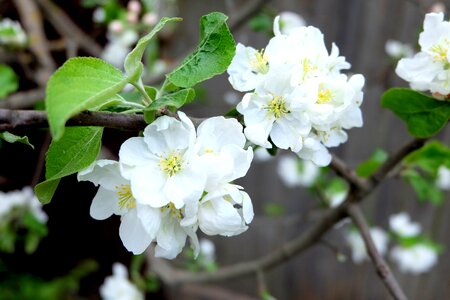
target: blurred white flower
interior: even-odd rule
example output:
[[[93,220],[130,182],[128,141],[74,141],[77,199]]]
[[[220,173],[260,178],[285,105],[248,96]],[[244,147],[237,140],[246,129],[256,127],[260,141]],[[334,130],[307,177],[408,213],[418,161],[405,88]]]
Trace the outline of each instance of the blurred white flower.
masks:
[[[21,25],[18,21],[14,21],[8,18],[6,18],[0,21],[0,45],[15,47],[25,47],[27,43],[27,38],[26,34]]]
[[[419,235],[421,231],[421,227],[420,224],[416,223],[410,221],[410,216],[405,212],[403,212],[390,216],[389,221],[389,225],[391,229],[393,232],[401,237],[413,237]]]
[[[343,203],[347,196],[348,192],[346,191],[340,191],[342,192],[337,192],[327,196],[329,203],[330,207],[336,207]]]
[[[438,257],[436,250],[429,246],[425,244],[420,243],[413,246],[409,247],[396,246],[391,250],[390,257],[398,266],[401,272],[416,274],[427,272],[437,263]]]
[[[11,212],[15,208],[28,210],[40,223],[46,223],[48,219],[47,215],[42,209],[42,205],[36,197],[32,188],[26,185],[22,190],[18,190],[7,192],[0,192],[0,220],[5,216]]]
[[[224,95],[224,100],[227,104],[231,105],[235,105],[241,100],[241,96],[237,93],[233,91],[227,91]]]
[[[216,261],[215,260],[215,247],[214,243],[210,240],[205,238],[203,238],[199,240],[200,246],[200,255],[202,255],[204,260],[208,263]]]
[[[150,26],[153,26],[157,24],[159,16],[154,12],[149,12],[145,14],[144,15],[142,18],[142,22]]]
[[[95,9],[93,13],[93,21],[97,23],[101,23],[105,21],[106,17],[106,15],[105,10],[101,7],[99,7]]]
[[[436,181],[436,186],[441,189],[444,190],[450,190],[450,169],[444,166],[440,166],[438,170],[438,173]]]
[[[359,263],[367,259],[368,257],[365,244],[358,230],[349,230],[346,235],[346,240],[352,251],[352,258],[355,263]],[[370,233],[376,248],[379,251],[380,255],[384,255],[386,252],[389,239],[385,231],[377,227],[370,228]]]
[[[135,285],[129,281],[127,269],[126,270],[125,266],[119,263],[115,263],[113,266],[113,275],[106,277],[104,282],[100,288],[100,295],[103,300],[144,300],[145,298],[143,293],[137,289]]]
[[[410,44],[402,43],[399,41],[390,39],[386,42],[385,46],[385,50],[389,57],[390,57],[397,60],[397,59],[406,58],[412,57],[414,55],[414,51],[411,45]]]
[[[312,162],[308,161],[302,161],[294,156],[285,155],[280,157],[277,169],[278,174],[282,180],[285,185],[289,187],[310,187],[314,184],[318,177],[320,173],[320,168]]]
[[[306,22],[302,16],[296,13],[288,11],[284,11],[286,12],[281,12],[274,20],[273,29],[274,27],[274,35],[278,35],[282,34],[287,35],[293,30],[298,27],[306,26]]]
[[[254,151],[254,160],[257,162],[263,162],[271,160],[273,157],[267,150],[267,149],[261,147],[257,147]]]

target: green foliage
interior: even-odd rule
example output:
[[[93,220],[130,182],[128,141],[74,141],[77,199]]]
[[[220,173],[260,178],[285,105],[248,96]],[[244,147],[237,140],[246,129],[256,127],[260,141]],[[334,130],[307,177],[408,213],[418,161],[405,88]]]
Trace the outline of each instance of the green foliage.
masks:
[[[85,110],[97,110],[108,103],[115,94],[121,91],[127,82],[121,71],[100,59],[84,57],[70,59],[52,75],[48,83],[46,93],[46,107],[48,114],[48,119],[51,132],[54,140],[58,140],[63,136],[66,122],[69,118]]]
[[[52,142],[46,156],[46,180],[35,187],[35,191],[38,198],[41,202],[45,204],[50,202],[61,178],[76,173],[81,170],[86,168],[94,162],[97,157],[100,150],[103,128],[95,127],[70,127],[66,129],[66,133],[61,140]]]
[[[16,245],[18,242],[22,242],[26,253],[31,254],[36,250],[42,238],[48,234],[48,230],[46,224],[40,222],[30,211],[28,206],[15,206],[7,214],[3,215],[0,221],[0,236],[2,237],[0,240],[0,251],[7,253],[14,253],[16,249]]]
[[[446,125],[450,117],[450,102],[446,101],[439,101],[426,95],[410,89],[402,88],[391,88],[383,94],[381,102],[382,106],[391,110],[406,123],[410,134],[416,137],[425,138],[435,135]]]
[[[266,12],[263,12],[250,19],[249,23],[248,24],[252,31],[265,33],[268,36],[273,36],[273,27],[274,17],[270,14]]]
[[[9,269],[0,270],[0,275],[7,280],[0,280],[0,299],[5,300],[13,300],[17,299],[26,300],[48,300],[71,299],[77,292],[79,288],[79,284],[80,280],[98,269],[98,264],[92,260],[88,260],[83,262],[68,274],[49,281],[47,281],[29,274],[14,274]]]
[[[140,39],[135,47],[127,56],[124,64],[124,68],[131,83],[138,83],[142,74],[143,70],[142,58],[145,50],[151,41],[154,36],[164,27],[167,22],[177,21],[181,21],[181,18],[169,18],[165,17],[160,20],[158,24],[154,27],[150,33]]]
[[[444,198],[442,191],[436,187],[435,182],[439,167],[442,166],[450,167],[450,150],[448,147],[437,141],[432,141],[420,149],[417,150],[408,155],[403,161],[405,168],[401,173],[402,177],[410,183],[417,195],[419,200],[424,201],[429,201],[434,204],[441,204]]]
[[[441,204],[443,200],[443,193],[436,187],[433,179],[424,175],[413,169],[409,169],[402,172],[403,178],[407,180],[411,185],[416,193],[420,201],[429,201],[434,204]]]
[[[6,65],[2,64],[0,64],[0,99],[5,97],[11,93],[17,91],[18,87],[18,79],[13,69],[10,67]]]
[[[9,143],[13,143],[17,142],[22,143],[29,146],[33,149],[34,149],[34,146],[30,143],[28,137],[26,136],[22,136],[24,137],[17,136],[6,131],[4,132],[0,132],[0,139],[4,140]]]
[[[226,24],[227,16],[218,12],[214,12],[202,17],[200,21],[200,42],[198,47],[183,61],[179,67],[167,75],[168,80],[178,87],[187,88],[191,87],[205,80],[222,73],[226,70],[235,54],[235,42]]]
[[[179,91],[173,93],[167,94],[156,100],[149,105],[146,110],[154,111],[162,108],[167,107],[177,109],[186,104],[191,102],[195,97],[195,90],[191,88],[183,89]]]
[[[357,175],[363,177],[368,177],[370,176],[387,160],[388,156],[386,152],[384,150],[380,149],[376,149],[370,158],[364,162],[363,162],[357,166],[356,171]]]
[[[270,217],[278,217],[284,215],[285,211],[285,206],[279,203],[266,203],[263,207],[264,214]]]

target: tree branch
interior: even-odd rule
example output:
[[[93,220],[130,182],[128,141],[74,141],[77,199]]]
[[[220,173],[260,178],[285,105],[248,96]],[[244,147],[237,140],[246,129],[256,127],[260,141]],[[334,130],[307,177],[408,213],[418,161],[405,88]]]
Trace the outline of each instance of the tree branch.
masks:
[[[66,124],[66,126],[100,126],[109,128],[133,131],[138,131],[144,129],[146,125],[143,115],[104,112],[83,112],[71,118]],[[16,110],[0,109],[0,131],[4,131],[16,129],[31,128],[43,128],[48,127],[47,117],[47,113],[43,111],[23,110]]]
[[[346,216],[344,206],[340,206],[326,212],[321,220],[300,236],[295,239],[288,242],[274,251],[258,259],[244,262],[229,266],[222,267],[217,272],[201,272],[195,273],[173,268],[166,260],[155,258],[152,252],[148,253],[149,257],[151,270],[157,274],[167,285],[174,286],[185,283],[205,283],[214,282],[242,277],[255,274],[261,270],[269,270],[283,262],[302,252],[319,241],[322,236],[340,220]]]
[[[31,107],[39,100],[43,100],[45,97],[45,90],[46,89],[42,88],[35,89],[16,93],[9,96],[5,99],[0,102],[0,108],[16,109],[20,109],[24,108]]]
[[[399,300],[407,300],[407,298],[391,271],[389,267],[383,258],[378,251],[371,236],[369,227],[359,206],[355,203],[350,203],[347,208],[347,211],[353,222],[358,228],[364,241],[367,251],[377,271],[378,275],[394,299]]]
[[[350,185],[355,187],[359,189],[367,189],[367,182],[363,179],[356,175],[356,173],[352,170],[339,158],[335,155],[333,153],[330,165],[330,166],[336,173],[339,176],[345,179]]]

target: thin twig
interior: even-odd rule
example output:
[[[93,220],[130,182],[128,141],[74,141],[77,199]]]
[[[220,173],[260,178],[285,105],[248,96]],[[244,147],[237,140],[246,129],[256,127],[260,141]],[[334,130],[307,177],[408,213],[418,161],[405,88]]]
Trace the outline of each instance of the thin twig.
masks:
[[[86,52],[93,56],[100,57],[102,52],[102,48],[89,36],[82,31],[71,19],[68,14],[50,0],[36,0],[42,8],[46,14],[48,19],[53,25],[56,30],[63,36],[67,39],[74,41]],[[23,0],[22,1],[28,2],[31,0]]]
[[[173,268],[167,261],[156,258],[151,254],[149,254],[150,265],[153,271],[167,284],[173,286],[185,283],[215,282],[230,279],[234,279],[254,274],[260,270],[269,270],[288,260],[313,245],[335,224],[346,216],[344,207],[340,206],[326,212],[321,220],[307,230],[300,236],[295,239],[288,242],[274,251],[258,259],[239,263],[221,268],[215,272],[203,272],[193,273],[179,269]]]
[[[229,27],[231,31],[235,31],[239,29],[241,27],[248,22],[248,20],[260,11],[262,7],[270,2],[272,0],[256,0],[252,2],[251,2],[236,13],[231,16],[229,22]]]
[[[36,102],[40,100],[44,100],[45,96],[45,90],[46,89],[42,88],[35,89],[16,93],[9,96],[5,99],[0,102],[0,108],[16,109],[20,109],[32,107]]]
[[[377,271],[377,273],[383,283],[394,299],[399,300],[407,300],[407,298],[397,281],[389,267],[383,258],[378,251],[371,236],[369,227],[359,206],[355,203],[350,203],[347,208],[347,211],[353,222],[358,228],[364,241],[367,251]]]
[[[37,184],[38,184],[41,179],[44,170],[45,164],[45,155],[47,151],[51,141],[51,137],[49,133],[47,133],[45,137],[44,141],[40,149],[34,173],[30,186],[33,187]]]
[[[335,171],[337,175],[345,179],[349,184],[354,186],[360,189],[366,189],[367,187],[367,182],[358,176],[357,176],[355,172],[348,167],[342,160],[335,155],[333,155],[331,160],[330,167]]]
[[[15,5],[17,8],[22,22],[30,39],[30,48],[37,58],[42,67],[37,79],[40,85],[45,85],[48,79],[56,67],[56,64],[51,55],[48,43],[43,27],[42,15],[34,1],[26,0],[14,0]]]

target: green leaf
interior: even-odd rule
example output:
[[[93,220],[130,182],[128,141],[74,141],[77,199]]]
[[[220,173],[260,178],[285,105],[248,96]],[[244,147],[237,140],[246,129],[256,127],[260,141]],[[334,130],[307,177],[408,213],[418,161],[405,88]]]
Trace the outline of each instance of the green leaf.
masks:
[[[442,204],[443,198],[443,193],[436,186],[433,180],[430,179],[423,176],[417,171],[412,169],[404,170],[401,175],[409,182],[415,191],[420,201],[427,201],[427,200],[436,205]]]
[[[86,168],[94,162],[98,155],[101,145],[101,139],[103,131],[103,127],[68,127],[64,136],[58,141],[53,141],[50,146],[46,156],[46,180],[35,187],[36,194],[40,201],[45,204],[50,202],[55,192],[61,178],[76,173],[81,170]]]
[[[218,12],[214,12],[202,17],[200,23],[200,42],[198,47],[183,61],[179,67],[167,75],[168,80],[177,86],[185,88],[192,87],[198,83],[222,73],[226,70],[235,54],[235,42],[226,24],[227,16]]]
[[[140,79],[143,69],[142,59],[144,52],[146,48],[149,44],[154,36],[164,27],[167,22],[176,21],[181,21],[181,18],[171,18],[163,17],[159,22],[152,30],[152,31],[145,36],[140,39],[135,47],[127,56],[124,63],[124,68],[131,83],[137,83]]]
[[[363,177],[368,177],[372,175],[387,159],[388,157],[387,153],[383,150],[381,149],[376,149],[370,158],[366,161],[362,163],[357,166],[356,171],[357,175]]]
[[[5,97],[11,93],[17,91],[18,87],[18,80],[17,76],[12,68],[6,65],[2,64],[0,64],[0,99]]]
[[[95,110],[108,103],[111,98],[120,91],[127,84],[127,80],[120,70],[98,58],[80,57],[70,59],[52,75],[48,83],[46,94],[46,106],[50,128],[54,140],[58,140],[63,136],[66,122],[69,118],[85,110],[91,109]]]
[[[282,204],[278,203],[268,203],[264,205],[263,209],[265,214],[270,217],[275,217],[282,216],[285,212],[285,208]]]
[[[167,94],[151,103],[148,107],[147,110],[157,110],[164,107],[172,107],[176,109],[180,108],[182,106],[187,103],[191,102],[195,97],[195,90],[191,88],[187,89],[185,89],[169,94]]]
[[[416,166],[420,168],[428,173],[433,177],[437,176],[438,168],[443,165],[450,169],[450,149],[446,146],[438,141],[431,141],[421,148],[411,153],[403,159],[403,163],[412,167]]]
[[[447,123],[450,117],[450,102],[446,101],[440,101],[416,91],[404,88],[393,88],[384,93],[381,100],[382,106],[391,110],[406,123],[410,134],[416,137],[425,138],[432,136],[439,132]]]
[[[5,142],[13,143],[17,142],[25,144],[29,146],[33,149],[34,149],[34,147],[29,141],[27,136],[22,136],[24,137],[17,136],[6,131],[4,132],[0,132],[0,139],[7,141]]]

